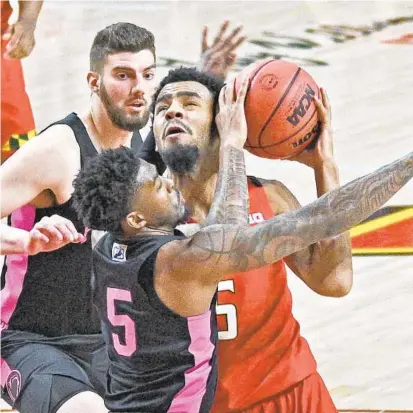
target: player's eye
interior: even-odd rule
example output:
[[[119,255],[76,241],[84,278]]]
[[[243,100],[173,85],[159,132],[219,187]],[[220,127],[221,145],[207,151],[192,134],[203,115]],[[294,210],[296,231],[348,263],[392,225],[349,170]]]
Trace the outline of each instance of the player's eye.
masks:
[[[144,74],[144,78],[147,80],[153,80],[155,76],[156,75],[152,72],[148,72]]]
[[[156,114],[160,114],[160,113],[165,111],[166,109],[167,111],[167,106],[163,105],[161,106],[157,106],[156,109]]]

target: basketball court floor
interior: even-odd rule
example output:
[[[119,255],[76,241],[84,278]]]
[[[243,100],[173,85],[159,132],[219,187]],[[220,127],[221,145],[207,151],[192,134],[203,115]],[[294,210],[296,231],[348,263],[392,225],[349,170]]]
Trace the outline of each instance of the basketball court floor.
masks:
[[[35,51],[24,63],[28,91],[32,101],[38,130],[71,111],[82,112],[88,103],[89,94],[86,81],[89,48],[97,31],[114,22],[129,21],[147,28],[155,34],[160,78],[172,67],[196,62],[199,54],[201,28],[206,23],[213,33],[224,19],[244,25],[249,42],[240,49],[238,69],[258,58],[277,55],[295,62],[310,72],[317,82],[327,90],[332,105],[335,134],[335,151],[343,184],[413,151],[413,2],[381,1],[311,1],[233,2],[187,1],[151,2],[46,1],[40,18],[36,34],[37,42]],[[348,296],[340,299],[326,298],[316,295],[294,276],[288,277],[294,299],[294,312],[315,354],[320,371],[338,408],[345,412],[413,412],[413,181],[397,194],[375,218],[353,230],[354,264],[354,288]],[[288,186],[303,204],[314,199],[316,192],[311,170],[295,163],[265,160],[248,155],[248,173],[267,178],[276,178]]]

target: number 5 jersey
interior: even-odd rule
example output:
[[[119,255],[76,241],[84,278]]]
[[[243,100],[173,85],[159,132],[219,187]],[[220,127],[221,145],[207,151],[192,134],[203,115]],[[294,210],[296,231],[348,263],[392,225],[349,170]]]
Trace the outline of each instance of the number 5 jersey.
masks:
[[[154,287],[154,268],[158,251],[167,242],[184,238],[183,234],[177,232],[175,236],[138,236],[127,241],[116,239],[111,234],[107,234],[98,242],[93,255],[93,263],[94,301],[98,309],[102,323],[102,329],[110,360],[107,381],[107,393],[104,402],[111,412],[155,413],[208,413],[211,408],[216,386],[217,373],[216,352],[217,331],[216,324],[216,301],[214,297],[209,312],[191,317],[183,317],[170,310],[159,298]]]

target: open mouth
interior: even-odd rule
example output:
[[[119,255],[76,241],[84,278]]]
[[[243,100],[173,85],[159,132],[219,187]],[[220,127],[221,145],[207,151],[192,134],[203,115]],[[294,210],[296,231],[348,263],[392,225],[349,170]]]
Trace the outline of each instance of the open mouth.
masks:
[[[166,130],[164,134],[164,138],[168,137],[169,136],[176,135],[182,133],[186,133],[186,131],[183,127],[176,125],[170,125]]]

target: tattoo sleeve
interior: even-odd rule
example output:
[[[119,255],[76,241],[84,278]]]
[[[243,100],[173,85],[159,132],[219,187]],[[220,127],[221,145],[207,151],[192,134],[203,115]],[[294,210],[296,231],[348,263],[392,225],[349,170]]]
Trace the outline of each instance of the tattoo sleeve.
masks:
[[[219,224],[248,225],[248,220],[249,203],[248,188],[245,166],[244,151],[233,146],[228,145],[220,149],[220,165],[217,184],[214,199],[212,205],[205,222],[204,226]]]
[[[221,274],[244,271],[267,265],[304,248],[320,240],[334,236],[349,229],[368,217],[403,187],[413,177],[413,151],[410,154],[374,172],[353,181],[342,187],[332,190],[305,207],[279,215],[272,219],[254,227],[242,226],[215,225],[204,229],[191,238],[188,247],[189,257],[193,256],[200,265],[210,269],[203,272],[208,274],[213,278],[219,278]]]

